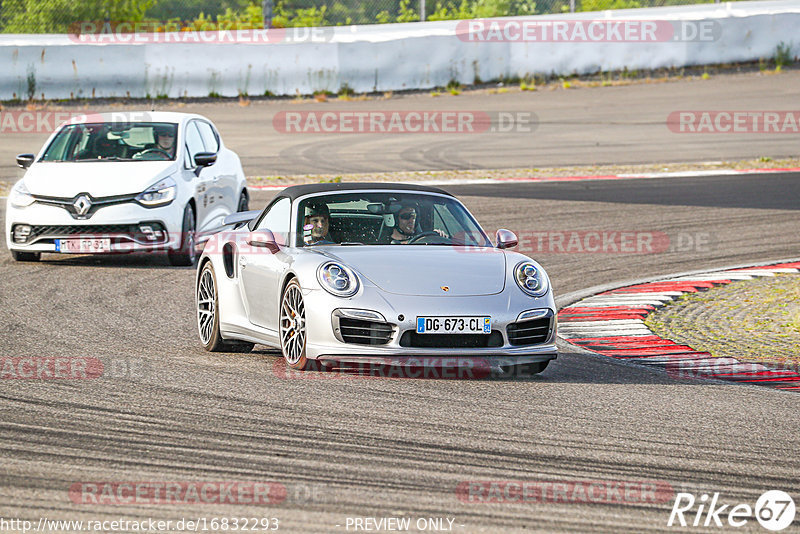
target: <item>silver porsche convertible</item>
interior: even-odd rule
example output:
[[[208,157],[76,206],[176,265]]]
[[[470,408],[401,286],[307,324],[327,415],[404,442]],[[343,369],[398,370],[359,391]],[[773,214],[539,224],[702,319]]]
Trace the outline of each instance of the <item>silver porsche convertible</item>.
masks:
[[[423,365],[427,358],[453,357],[461,361],[482,360],[494,371],[505,372],[512,368],[539,373],[557,356],[555,304],[548,276],[540,265],[528,257],[510,250],[517,245],[517,237],[509,230],[498,230],[494,245],[464,205],[448,192],[435,188],[395,184],[333,183],[289,187],[281,192],[263,210],[229,215],[225,229],[211,236],[197,265],[196,304],[200,340],[208,351],[248,351],[257,343],[281,350],[288,366],[305,371],[313,366],[336,367],[349,364]]]

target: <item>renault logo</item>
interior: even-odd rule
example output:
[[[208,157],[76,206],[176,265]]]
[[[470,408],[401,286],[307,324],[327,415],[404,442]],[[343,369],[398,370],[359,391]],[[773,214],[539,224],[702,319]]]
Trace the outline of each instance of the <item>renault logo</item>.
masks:
[[[92,204],[91,199],[86,195],[81,195],[76,198],[73,204],[74,209],[75,208],[77,215],[81,216],[85,216],[91,208]]]

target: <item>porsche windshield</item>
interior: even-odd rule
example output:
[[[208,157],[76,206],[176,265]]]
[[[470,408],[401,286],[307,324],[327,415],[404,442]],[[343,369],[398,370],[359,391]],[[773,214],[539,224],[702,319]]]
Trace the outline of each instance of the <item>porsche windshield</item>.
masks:
[[[330,245],[443,245],[488,247],[492,246],[482,229],[461,204],[453,198],[435,195],[399,192],[362,192],[357,193],[335,194],[310,197],[299,203],[299,215],[297,223],[297,246]]]
[[[177,124],[167,123],[89,123],[83,124],[67,125],[60,130],[47,148],[41,160],[49,162],[115,161],[151,161],[155,160],[166,161],[175,159],[176,147]]]

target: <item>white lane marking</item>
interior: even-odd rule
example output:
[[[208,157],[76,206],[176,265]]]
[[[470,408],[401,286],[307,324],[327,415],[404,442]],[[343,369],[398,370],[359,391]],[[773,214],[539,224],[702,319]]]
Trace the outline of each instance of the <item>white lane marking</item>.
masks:
[[[612,336],[621,336],[629,334],[647,334],[651,335],[653,334],[649,329],[645,328],[615,328],[611,329],[606,329],[601,332],[605,332]]]
[[[656,301],[665,302],[673,300],[676,297],[667,295],[657,295],[653,296],[646,294],[631,294],[629,295],[600,295],[587,299],[582,303],[589,304],[596,302],[607,302],[612,301],[637,303],[643,300],[650,301]]]
[[[656,178],[669,177],[673,178],[686,177],[725,176],[741,174],[740,170],[729,169],[727,170],[721,170],[684,171],[670,172],[644,173],[635,173],[619,174],[618,177],[631,178]]]
[[[693,276],[689,276],[664,280],[664,282],[676,282],[707,281],[730,280],[749,280],[753,278],[753,276],[742,274],[723,274],[716,273],[712,274],[706,274]]]
[[[693,368],[702,365],[706,366],[716,362],[721,365],[730,365],[742,362],[733,358],[726,357],[714,358],[707,358],[695,359],[686,363]]]
[[[630,322],[621,322],[601,321],[567,321],[558,324],[559,328],[563,326],[564,328],[574,330],[577,328],[601,328],[623,326],[627,327],[636,326],[644,326],[644,323],[639,319],[630,319]]]
[[[657,292],[653,291],[630,291],[626,292],[614,293],[609,293],[604,296],[634,296],[643,297],[647,296],[664,297],[669,297],[680,296],[687,292],[681,291],[661,291]]]
[[[663,366],[671,364],[680,364],[684,362],[691,361],[690,359],[673,359],[669,360],[655,361],[651,358],[643,357],[638,358],[636,357],[632,357],[628,359],[634,360],[638,363],[646,365],[650,365]],[[680,367],[676,366],[675,370],[681,369]]]
[[[666,303],[662,301],[641,301],[643,302],[627,303],[612,302],[600,303],[592,303],[590,308],[622,308],[616,311],[620,313],[626,313],[629,311],[637,310],[646,305],[657,307],[663,306]],[[623,308],[630,308],[630,310],[626,310]]]
[[[747,269],[735,269],[727,271],[722,271],[724,272],[742,274],[746,274],[763,272],[772,273],[795,273],[800,272],[800,269],[794,268],[776,268],[772,269],[752,268]]]
[[[613,320],[581,321],[568,321],[560,322],[558,326],[576,326],[587,327],[612,325],[644,325],[643,319],[615,319]]]
[[[615,328],[599,327],[580,329],[570,329],[560,332],[563,334],[586,334],[591,333],[596,334],[607,333],[615,336],[630,333],[647,333],[652,336],[652,332],[646,327],[635,327],[616,327]],[[597,337],[603,337],[602,335]]]
[[[610,299],[623,300],[640,300],[644,299],[653,300],[672,300],[673,296],[669,295],[665,295],[658,293],[641,293],[619,294],[612,294],[608,293],[593,296],[583,300],[582,302],[593,302],[597,300],[606,300]]]
[[[669,297],[652,299],[650,298],[641,297],[639,298],[629,298],[625,299],[613,298],[606,298],[594,300],[590,302],[585,303],[587,306],[615,304],[621,307],[631,307],[652,304],[650,303],[655,303],[659,305],[674,301],[677,297]]]
[[[799,271],[796,269],[780,268],[782,269],[762,269],[744,270],[726,271],[722,274],[728,274],[739,275],[743,274],[755,276],[774,276],[777,274],[795,274]]]
[[[643,305],[662,306],[673,299],[659,300],[631,300],[607,299],[605,300],[597,300],[589,303],[585,303],[587,307],[628,307],[632,308]]]
[[[728,276],[737,276],[744,275],[756,277],[774,277],[776,273],[769,271],[749,271],[745,272],[723,272],[718,274]]]
[[[558,335],[564,339],[596,339],[610,337],[608,336],[598,335],[594,333],[568,333],[562,334],[560,331]],[[651,331],[647,333],[627,333],[619,337],[637,338],[644,337],[650,337],[653,335]],[[601,349],[592,349],[595,350],[603,350]]]

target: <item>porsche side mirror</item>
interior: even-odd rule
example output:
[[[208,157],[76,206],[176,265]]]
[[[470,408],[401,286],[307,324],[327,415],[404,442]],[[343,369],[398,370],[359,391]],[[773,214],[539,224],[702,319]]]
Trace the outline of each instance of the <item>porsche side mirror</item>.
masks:
[[[273,234],[270,230],[260,230],[251,233],[247,242],[251,247],[262,248],[266,248],[272,253],[276,253],[280,250],[277,244]]]
[[[518,237],[512,231],[504,229],[499,229],[496,234],[496,247],[499,249],[506,249],[516,247],[518,244]]]
[[[31,166],[35,158],[35,154],[26,153],[24,154],[19,154],[16,158],[16,160],[18,167],[25,169]]]
[[[195,164],[199,167],[208,167],[213,165],[217,160],[217,154],[208,152],[197,153],[194,157]]]

